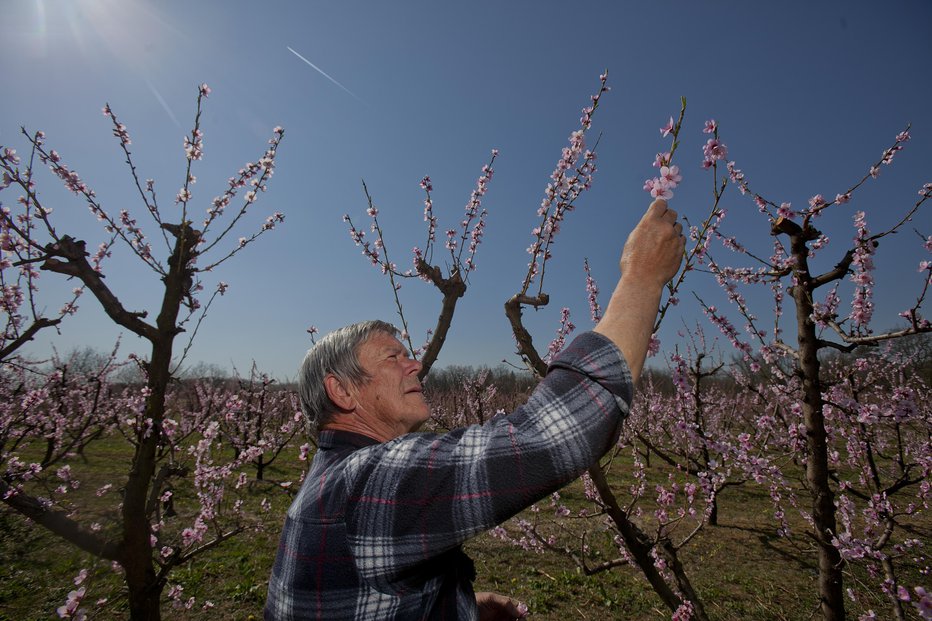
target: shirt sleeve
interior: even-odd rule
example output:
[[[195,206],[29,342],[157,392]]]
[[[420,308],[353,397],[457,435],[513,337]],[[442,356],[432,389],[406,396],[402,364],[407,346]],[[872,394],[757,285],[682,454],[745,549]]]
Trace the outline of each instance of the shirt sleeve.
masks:
[[[432,565],[440,555],[462,544],[465,540],[500,523],[578,477],[601,457],[616,441],[634,391],[628,366],[617,347],[608,339],[590,331],[577,337],[549,367],[548,373],[525,404],[507,416],[496,417],[484,425],[476,425],[441,434],[414,433],[356,452],[348,461],[343,478],[348,490],[347,539],[361,575],[380,591],[402,594],[421,585],[437,571]]]

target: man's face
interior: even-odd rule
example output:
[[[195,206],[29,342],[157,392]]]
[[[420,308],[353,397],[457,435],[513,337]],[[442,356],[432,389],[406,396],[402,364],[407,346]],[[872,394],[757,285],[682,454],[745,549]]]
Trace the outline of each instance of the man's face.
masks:
[[[354,395],[359,406],[358,416],[369,418],[372,423],[388,429],[396,437],[417,429],[430,417],[430,409],[424,399],[417,374],[421,368],[421,363],[410,358],[408,351],[395,337],[383,332],[375,332],[359,347],[358,360],[371,379],[354,389]]]

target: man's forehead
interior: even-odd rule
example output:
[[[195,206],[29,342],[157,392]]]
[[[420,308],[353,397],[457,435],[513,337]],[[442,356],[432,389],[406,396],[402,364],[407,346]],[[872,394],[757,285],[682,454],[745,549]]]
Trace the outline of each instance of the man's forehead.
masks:
[[[376,332],[366,339],[362,346],[363,350],[373,353],[393,352],[405,349],[399,340],[393,335],[383,332]]]

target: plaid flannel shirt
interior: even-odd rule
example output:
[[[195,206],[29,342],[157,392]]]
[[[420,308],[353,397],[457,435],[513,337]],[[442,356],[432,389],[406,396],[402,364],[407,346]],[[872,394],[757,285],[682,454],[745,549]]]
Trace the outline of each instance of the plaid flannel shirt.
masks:
[[[269,585],[265,614],[266,620],[331,619],[476,619],[478,614],[472,583],[476,573],[460,545],[468,539],[499,524],[578,477],[615,443],[632,396],[631,376],[622,355],[610,340],[594,332],[578,336],[555,361],[526,404],[511,414],[444,434],[411,433],[383,443],[359,434],[324,430],[319,434],[318,449],[302,488],[289,509]]]

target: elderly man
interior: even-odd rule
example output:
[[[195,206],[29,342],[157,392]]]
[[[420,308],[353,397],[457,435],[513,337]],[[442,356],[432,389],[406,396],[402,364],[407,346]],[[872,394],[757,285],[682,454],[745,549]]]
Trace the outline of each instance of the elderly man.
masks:
[[[301,369],[300,395],[303,412],[316,427],[318,449],[302,488],[288,512],[270,582],[264,617],[270,620],[315,619],[515,619],[527,611],[503,595],[473,592],[474,567],[460,547],[466,540],[497,525],[578,477],[615,443],[644,362],[663,286],[678,271],[685,243],[675,212],[659,199],[652,204],[626,242],[620,259],[621,277],[602,319],[593,332],[580,335],[557,357],[527,403],[510,414],[444,434],[414,433],[430,416],[417,375],[421,364],[410,358],[391,324],[375,321],[352,325],[327,335],[308,352]]]

